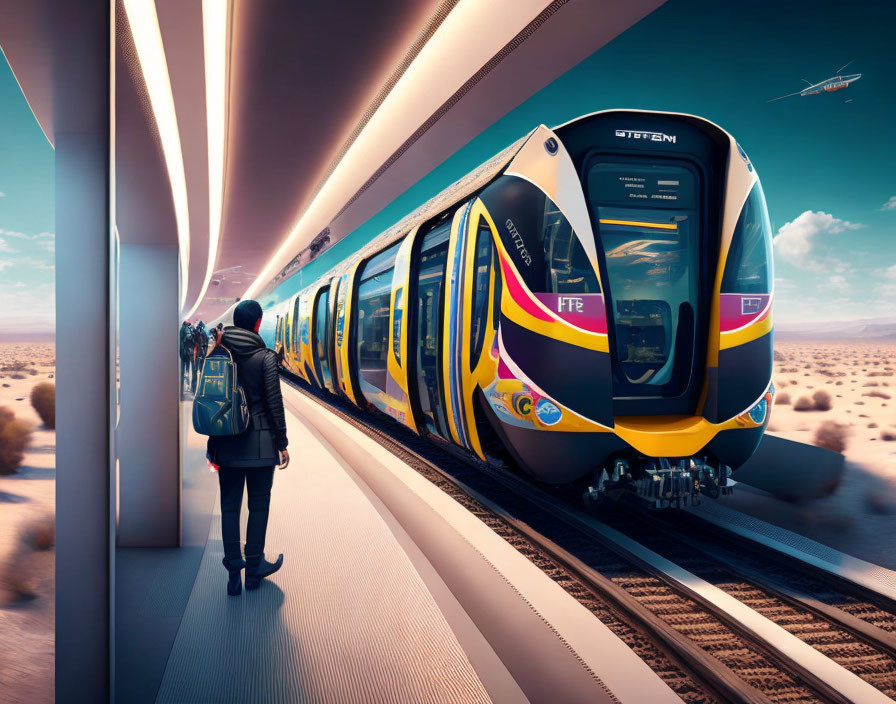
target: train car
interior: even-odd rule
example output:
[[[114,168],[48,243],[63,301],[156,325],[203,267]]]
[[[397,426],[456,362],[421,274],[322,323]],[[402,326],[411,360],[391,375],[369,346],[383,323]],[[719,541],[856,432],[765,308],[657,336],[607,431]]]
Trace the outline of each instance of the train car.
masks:
[[[305,379],[364,408],[377,409],[415,432],[489,462],[507,455],[524,471],[544,483],[563,484],[589,477],[592,497],[623,486],[652,501],[673,501],[726,491],[731,471],[744,463],[757,448],[771,412],[773,262],[769,218],[757,173],[741,146],[718,125],[691,115],[614,109],[588,115],[551,129],[541,126],[375,239],[296,297],[308,301],[309,312],[285,318],[284,340],[311,337]]]

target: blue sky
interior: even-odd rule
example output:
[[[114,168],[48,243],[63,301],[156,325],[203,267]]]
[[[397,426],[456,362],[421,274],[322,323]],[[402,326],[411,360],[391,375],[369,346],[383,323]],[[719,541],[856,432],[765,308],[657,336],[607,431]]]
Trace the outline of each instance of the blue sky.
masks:
[[[733,134],[747,151],[763,182],[776,237],[777,319],[780,323],[896,316],[896,90],[896,53],[892,49],[892,29],[896,24],[896,3],[795,0],[786,4],[762,0],[746,3],[715,3],[699,0],[671,1],[490,126],[418,183],[280,287],[271,300],[293,293],[411,210],[539,123],[553,125],[592,111],[611,108],[636,108],[690,112],[713,120]],[[53,155],[4,62],[0,67],[0,196],[0,328],[52,324],[52,238],[41,233],[53,233]],[[862,72],[863,78],[842,92],[769,103],[768,99],[801,89],[803,78],[820,81],[854,58],[848,72]]]
[[[0,61],[0,332],[47,332],[55,327],[54,153],[33,116],[6,62],[3,57]]]

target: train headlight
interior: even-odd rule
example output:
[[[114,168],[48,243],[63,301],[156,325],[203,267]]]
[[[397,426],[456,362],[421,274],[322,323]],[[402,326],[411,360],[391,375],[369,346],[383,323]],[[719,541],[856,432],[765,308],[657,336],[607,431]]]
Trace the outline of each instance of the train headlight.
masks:
[[[766,417],[768,409],[768,401],[764,395],[763,398],[755,405],[750,409],[748,413],[751,420],[758,425],[761,425],[764,421]]]
[[[768,420],[770,411],[775,395],[774,385],[770,384],[766,392],[752,408],[737,417],[737,421],[742,425],[747,426],[757,426],[761,425]]]

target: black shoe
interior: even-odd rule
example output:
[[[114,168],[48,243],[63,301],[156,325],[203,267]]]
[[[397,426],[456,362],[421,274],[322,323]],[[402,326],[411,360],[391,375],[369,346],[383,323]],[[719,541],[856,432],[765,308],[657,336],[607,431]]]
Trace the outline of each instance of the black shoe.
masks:
[[[283,554],[278,555],[277,561],[273,563],[266,561],[263,553],[259,555],[246,555],[246,572],[245,585],[247,590],[253,590],[259,587],[262,579],[269,576],[279,570],[283,563]]]
[[[241,571],[246,566],[246,562],[241,559],[229,560],[225,557],[222,561],[224,566],[228,571],[227,593],[231,596],[241,595],[242,587]]]

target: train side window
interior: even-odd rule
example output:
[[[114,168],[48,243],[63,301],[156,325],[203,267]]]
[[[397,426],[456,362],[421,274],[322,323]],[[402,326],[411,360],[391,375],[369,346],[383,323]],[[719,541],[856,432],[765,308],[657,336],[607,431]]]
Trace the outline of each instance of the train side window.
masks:
[[[489,283],[493,252],[492,237],[490,227],[484,218],[480,218],[475,245],[474,275],[472,307],[470,362],[471,368],[475,367],[481,353],[487,324]]]
[[[395,258],[400,241],[392,246],[370,259],[363,267],[358,291],[357,362],[362,393],[371,394],[386,390],[387,366],[387,354],[389,339],[390,302]]]
[[[395,302],[393,316],[393,355],[400,366],[402,362],[401,353],[401,337],[403,321],[404,287],[397,289],[395,297]]]
[[[418,260],[416,302],[417,308],[415,338],[418,399],[424,416],[424,425],[428,431],[447,439],[449,435],[441,393],[440,360],[440,322],[442,315],[442,286],[446,268],[451,222],[450,218],[424,236]]]
[[[323,386],[330,384],[329,358],[327,352],[327,329],[328,317],[329,287],[324,287],[319,295],[316,306],[313,335],[314,362],[316,366],[316,370]]]
[[[773,278],[772,233],[765,199],[760,183],[757,181],[746,201],[739,217],[728,254],[720,293],[763,294],[770,294]]]

